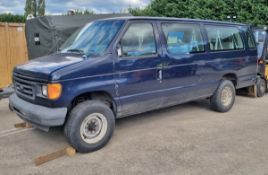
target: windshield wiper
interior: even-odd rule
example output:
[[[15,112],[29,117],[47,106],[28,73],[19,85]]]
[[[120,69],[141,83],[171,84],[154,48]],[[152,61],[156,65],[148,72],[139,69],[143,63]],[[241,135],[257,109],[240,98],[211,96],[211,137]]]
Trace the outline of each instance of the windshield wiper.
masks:
[[[93,51],[87,51],[87,55],[89,56],[93,56],[94,57],[99,56],[99,54]]]
[[[83,50],[81,49],[70,49],[66,51],[69,52],[74,52],[78,53],[85,54]]]
[[[70,49],[66,51],[69,52],[76,53],[83,54],[83,58],[86,59],[87,57],[84,51],[85,50],[79,49]]]
[[[70,49],[66,51],[69,52],[76,53],[83,54],[83,58],[86,59],[87,57],[87,56],[84,51],[85,50],[79,49]]]

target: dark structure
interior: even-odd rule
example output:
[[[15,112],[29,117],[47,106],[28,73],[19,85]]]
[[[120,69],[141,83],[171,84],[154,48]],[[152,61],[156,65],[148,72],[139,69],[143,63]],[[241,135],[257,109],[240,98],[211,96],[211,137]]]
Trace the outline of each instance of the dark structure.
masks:
[[[106,18],[119,17],[126,16],[130,16],[130,14],[103,14],[99,15],[85,15],[63,16],[49,16],[39,17],[32,19],[26,21],[26,36],[29,58],[29,59],[33,59],[42,56],[46,55],[51,54],[57,51],[60,47],[66,40],[66,39],[78,29],[88,23],[94,20]]]

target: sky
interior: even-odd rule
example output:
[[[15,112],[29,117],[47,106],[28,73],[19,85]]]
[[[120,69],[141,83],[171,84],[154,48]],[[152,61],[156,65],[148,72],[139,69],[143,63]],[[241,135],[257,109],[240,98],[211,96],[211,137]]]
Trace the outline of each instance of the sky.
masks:
[[[119,12],[130,7],[134,8],[137,7],[141,7],[141,8],[147,5],[150,1],[151,0],[46,0],[46,14],[57,14],[66,13],[70,9],[81,9],[79,10],[87,9],[92,10],[96,13],[106,13]],[[0,0],[0,13],[24,14],[24,10],[25,2],[27,0]]]

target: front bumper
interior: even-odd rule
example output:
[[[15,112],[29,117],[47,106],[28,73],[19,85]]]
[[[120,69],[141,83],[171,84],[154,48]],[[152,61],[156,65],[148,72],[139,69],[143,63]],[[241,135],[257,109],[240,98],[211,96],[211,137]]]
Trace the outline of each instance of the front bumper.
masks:
[[[67,107],[59,108],[50,108],[43,106],[33,104],[24,100],[20,98],[15,94],[14,94],[10,96],[9,101],[11,106],[19,117],[26,121],[43,130],[47,130],[51,127],[58,126],[60,126],[64,124],[67,113]]]
[[[8,87],[6,88],[0,89],[0,100],[6,98],[8,98],[12,93],[13,95],[14,91],[13,87]]]

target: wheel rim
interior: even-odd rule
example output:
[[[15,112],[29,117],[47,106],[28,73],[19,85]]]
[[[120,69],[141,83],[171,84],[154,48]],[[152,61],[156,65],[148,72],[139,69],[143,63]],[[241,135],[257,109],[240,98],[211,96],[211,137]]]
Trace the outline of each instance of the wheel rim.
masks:
[[[223,88],[221,95],[221,103],[225,106],[229,106],[232,102],[233,96],[232,89],[229,87],[227,86]]]
[[[108,125],[106,117],[102,114],[98,113],[94,113],[89,115],[83,120],[83,121],[80,128],[80,133],[81,137],[86,143],[93,144],[99,142],[105,135],[107,131]]]

